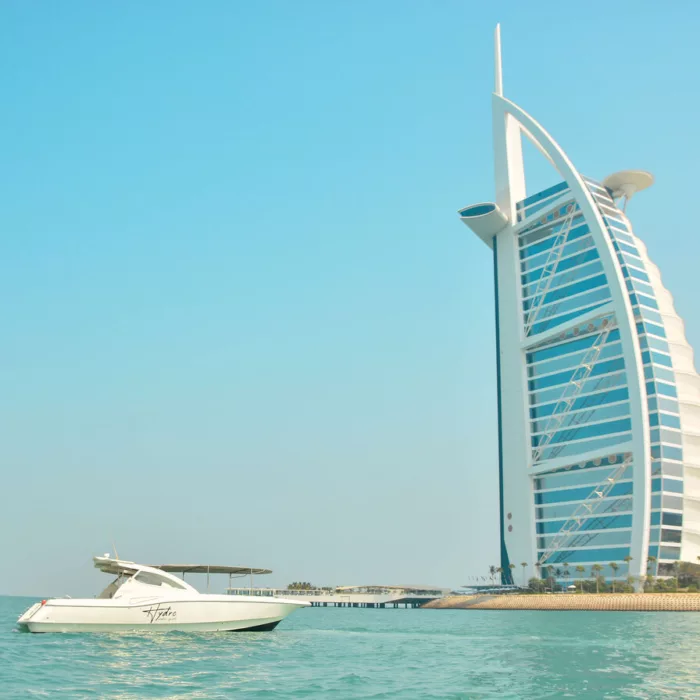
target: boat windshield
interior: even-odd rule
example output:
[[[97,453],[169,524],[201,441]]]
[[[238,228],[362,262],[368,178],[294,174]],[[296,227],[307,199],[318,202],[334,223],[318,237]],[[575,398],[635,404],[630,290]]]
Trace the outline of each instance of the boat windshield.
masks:
[[[100,599],[109,599],[113,598],[119,589],[128,581],[132,579],[136,582],[150,586],[164,587],[186,590],[187,586],[179,584],[178,582],[157,574],[144,571],[133,571],[129,572],[121,572],[97,597]]]
[[[135,572],[122,572],[96,597],[99,599],[111,599],[123,584],[134,576]]]
[[[139,571],[134,578],[134,580],[140,583],[153,586],[164,586],[179,589],[186,589],[186,586],[182,585],[168,577],[145,571]]]

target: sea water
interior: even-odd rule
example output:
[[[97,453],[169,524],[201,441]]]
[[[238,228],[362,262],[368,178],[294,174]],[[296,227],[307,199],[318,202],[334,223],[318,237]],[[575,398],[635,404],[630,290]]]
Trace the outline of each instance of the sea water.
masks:
[[[206,633],[28,634],[16,631],[16,617],[35,600],[0,596],[0,698],[112,698],[121,700],[151,698],[429,698],[700,698],[700,613],[559,612],[309,608],[295,612],[270,633]]]

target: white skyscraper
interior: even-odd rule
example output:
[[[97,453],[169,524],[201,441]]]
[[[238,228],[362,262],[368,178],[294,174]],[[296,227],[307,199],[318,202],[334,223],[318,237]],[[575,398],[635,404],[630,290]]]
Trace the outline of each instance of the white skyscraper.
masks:
[[[503,96],[499,31],[497,27],[493,114],[496,202],[476,204],[460,211],[461,218],[493,251],[496,283],[501,559],[505,581],[510,579],[509,565],[550,566],[561,575],[566,566],[619,564],[618,577],[671,574],[677,561],[696,562],[700,552],[700,382],[682,322],[642,241],[636,236],[623,209],[631,196],[654,182],[649,172],[621,171],[599,182],[581,175],[558,144],[531,115]],[[523,135],[551,162],[555,186],[526,197],[522,150]]]

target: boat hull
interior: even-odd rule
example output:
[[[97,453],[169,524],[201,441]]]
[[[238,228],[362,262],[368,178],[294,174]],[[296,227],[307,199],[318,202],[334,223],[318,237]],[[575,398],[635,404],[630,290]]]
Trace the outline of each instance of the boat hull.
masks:
[[[21,629],[36,633],[59,632],[113,632],[134,631],[138,632],[171,631],[195,632],[244,631],[270,631],[292,612],[302,606],[296,601],[242,601],[223,596],[224,600],[192,600],[188,601],[154,600],[128,604],[95,600],[75,601],[59,599],[35,605],[19,618],[18,624]]]

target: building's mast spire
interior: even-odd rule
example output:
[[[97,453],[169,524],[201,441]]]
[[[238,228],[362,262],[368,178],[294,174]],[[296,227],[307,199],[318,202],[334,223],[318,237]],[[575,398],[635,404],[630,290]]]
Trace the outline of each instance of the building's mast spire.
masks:
[[[515,203],[525,198],[525,184],[520,125],[516,119],[504,109],[505,99],[503,94],[500,28],[499,23],[495,30],[494,44],[495,72],[494,92],[492,96],[493,112],[494,158],[495,166],[496,202],[499,208],[511,221],[515,221]]]
[[[503,96],[502,64],[500,29],[500,23],[496,25],[494,39],[495,78],[494,92],[496,95]]]

